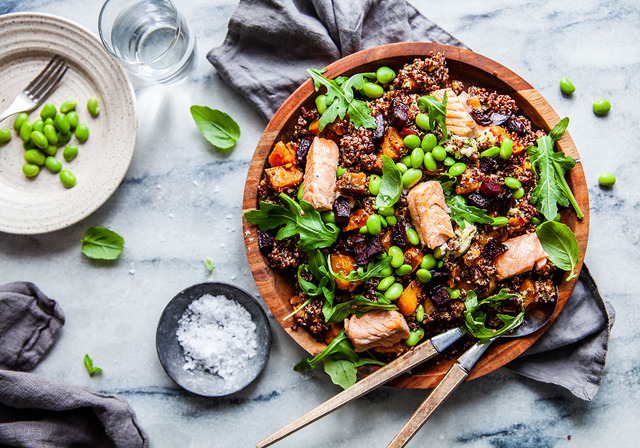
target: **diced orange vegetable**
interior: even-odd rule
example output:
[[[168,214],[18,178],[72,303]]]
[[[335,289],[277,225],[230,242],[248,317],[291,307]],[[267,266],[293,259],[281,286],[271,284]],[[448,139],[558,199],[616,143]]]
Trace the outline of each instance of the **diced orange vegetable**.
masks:
[[[425,316],[430,316],[434,314],[435,312],[435,308],[430,298],[428,297],[424,297],[422,304],[425,311]]]
[[[340,192],[346,195],[362,195],[368,193],[367,184],[367,174],[360,172],[346,172],[338,179],[336,187]]]
[[[422,286],[417,280],[413,280],[404,290],[399,298],[397,302],[398,309],[404,316],[408,316],[414,313],[418,303],[418,294],[422,291]]]
[[[388,252],[389,248],[393,245],[393,237],[392,232],[390,228],[387,229],[382,232],[381,243],[381,244],[384,251]]]
[[[511,134],[506,130],[500,126],[490,125],[490,130],[492,134],[498,138],[497,146],[499,146],[503,140],[503,139],[507,138],[512,139]],[[513,154],[517,154],[521,152],[525,149],[523,145],[517,142],[514,142],[513,147]]]
[[[533,303],[535,296],[533,286],[533,282],[529,279],[525,279],[521,284],[517,291],[524,296],[523,304],[526,310]]]
[[[347,277],[349,273],[355,270],[358,266],[354,258],[348,255],[340,254],[332,254],[330,257],[330,262],[332,271],[339,274],[343,277]],[[363,282],[361,281],[357,281],[351,282],[337,278],[335,278],[338,289],[352,291]]]
[[[474,97],[469,97],[468,101],[467,101],[470,107],[472,108],[479,109],[481,110],[482,108],[481,104],[478,98],[479,97],[472,96]]]
[[[319,131],[319,120],[315,120],[311,122],[309,126],[309,131],[315,135],[318,135]]]
[[[324,332],[324,341],[327,345],[328,344],[339,334],[343,326],[332,323],[327,323],[328,330]]]
[[[272,167],[289,164],[294,164],[296,161],[296,150],[289,144],[285,144],[280,140],[275,146],[268,158],[269,163]]]
[[[265,169],[265,173],[269,184],[271,188],[277,191],[282,191],[290,187],[300,184],[303,178],[303,173],[295,166],[283,165]]]
[[[402,137],[399,131],[392,127],[389,127],[386,132],[383,141],[381,145],[383,155],[386,155],[395,161],[400,158],[401,150],[405,148],[404,142]]]
[[[370,215],[363,209],[359,209],[351,213],[349,222],[346,226],[341,229],[345,232],[353,230],[357,230],[366,225],[366,222]]]
[[[404,252],[404,262],[412,267],[412,273],[417,269],[421,262],[423,257],[422,251],[418,248],[414,247],[410,247],[407,251]]]

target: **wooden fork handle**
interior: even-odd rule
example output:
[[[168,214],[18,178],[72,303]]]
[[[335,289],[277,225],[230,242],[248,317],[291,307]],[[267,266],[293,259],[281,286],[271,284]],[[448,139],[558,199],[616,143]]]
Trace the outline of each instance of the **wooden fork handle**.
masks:
[[[468,376],[468,372],[457,363],[455,363],[440,382],[423,402],[387,447],[388,448],[400,448],[405,446],[420,429],[439,406]]]

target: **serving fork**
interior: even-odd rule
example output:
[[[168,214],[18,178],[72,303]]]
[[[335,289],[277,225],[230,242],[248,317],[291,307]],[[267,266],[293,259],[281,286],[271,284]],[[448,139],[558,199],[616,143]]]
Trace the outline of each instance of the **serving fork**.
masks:
[[[22,112],[30,111],[36,108],[57,88],[68,69],[68,65],[60,56],[56,55],[50,61],[44,69],[20,92],[9,106],[0,115],[0,122],[12,115]]]

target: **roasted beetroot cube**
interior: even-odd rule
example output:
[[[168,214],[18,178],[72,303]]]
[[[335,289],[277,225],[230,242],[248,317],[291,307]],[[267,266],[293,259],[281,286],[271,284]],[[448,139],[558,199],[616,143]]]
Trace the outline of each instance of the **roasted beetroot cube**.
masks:
[[[506,127],[510,132],[514,132],[519,135],[522,136],[526,135],[527,131],[526,127],[521,122],[517,120],[513,117],[511,117],[506,123]]]
[[[440,306],[446,303],[451,300],[451,298],[447,291],[445,285],[438,285],[431,289],[430,294],[431,301],[436,305]]]
[[[521,309],[522,304],[522,300],[518,297],[512,297],[508,299],[507,299],[502,302],[502,306],[503,312],[508,313],[518,313]]]
[[[371,258],[384,252],[381,241],[381,235],[377,234],[372,237],[369,242],[368,246],[367,257]]]
[[[362,241],[355,244],[354,249],[354,255],[356,263],[361,266],[368,264],[369,260],[368,253],[368,247],[366,241]]]
[[[431,282],[434,283],[441,283],[447,280],[450,274],[448,271],[444,270],[431,270],[432,278]]]
[[[479,167],[482,172],[486,174],[490,174],[496,171],[496,170],[498,166],[498,162],[494,159],[490,157],[481,157],[479,160]]]
[[[407,124],[409,120],[407,110],[407,106],[402,102],[394,99],[391,103],[391,114],[390,121],[396,129],[400,129],[404,128]]]
[[[499,183],[491,180],[486,180],[481,183],[480,192],[484,195],[488,197],[495,197],[502,193],[502,188]]]
[[[509,118],[509,116],[507,115],[496,112],[492,113],[490,117],[491,123],[497,126],[499,126],[505,123]]]
[[[473,118],[475,122],[481,125],[486,126],[487,126],[493,123],[489,115],[485,113],[481,110],[476,108],[473,108],[470,113],[471,117]]]
[[[258,243],[260,251],[266,254],[270,253],[272,251],[274,243],[272,236],[266,232],[259,230],[257,231],[258,239]]]
[[[351,211],[349,200],[343,196],[338,196],[334,202],[333,207],[335,218],[335,224],[340,227],[346,226],[349,222]]]
[[[467,195],[467,203],[472,206],[484,209],[488,209],[491,205],[494,199],[486,196],[481,193],[474,192]]]
[[[381,143],[384,138],[385,131],[384,122],[384,118],[382,114],[378,114],[374,116],[375,120],[376,128],[372,132],[372,139],[374,143]]]
[[[512,207],[513,203],[513,196],[511,191],[506,191],[497,197],[497,208],[499,212],[503,216],[507,214]]]
[[[313,141],[313,137],[309,136],[305,136],[300,142],[297,149],[296,153],[296,157],[300,165],[305,165],[307,156],[311,145]]]
[[[404,223],[399,222],[392,226],[392,235],[393,243],[398,246],[402,248],[406,248],[410,246],[410,243],[407,237],[406,233],[406,229]]]
[[[485,259],[490,260],[503,253],[509,250],[507,246],[499,242],[494,240],[488,241],[483,250],[483,255]]]

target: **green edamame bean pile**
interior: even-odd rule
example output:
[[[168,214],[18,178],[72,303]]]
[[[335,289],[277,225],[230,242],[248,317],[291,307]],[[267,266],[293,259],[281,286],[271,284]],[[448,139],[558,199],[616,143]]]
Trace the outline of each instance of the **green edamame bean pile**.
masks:
[[[498,276],[496,259],[509,249],[504,241],[537,231],[536,227],[547,220],[534,200],[539,175],[527,150],[547,135],[521,113],[512,97],[477,86],[465,85],[450,75],[443,55],[435,54],[396,67],[380,66],[376,71],[328,80],[316,71],[310,71],[318,91],[311,106],[301,110],[293,131],[274,147],[258,190],[259,209],[245,214],[247,220],[258,227],[259,246],[269,264],[289,278],[295,293],[290,299],[293,326],[328,344],[343,327],[345,319],[356,321],[366,313],[400,313],[408,331],[390,342],[365,348],[367,357],[387,362],[426,338],[465,323],[466,300],[472,291],[481,300],[505,291],[509,298],[483,310],[488,328],[500,329],[502,322],[496,314],[516,316],[525,302],[556,300],[552,263],[505,277]],[[349,96],[335,92],[347,85],[354,100],[349,105],[349,114],[326,121],[336,103]],[[338,164],[316,151],[316,147],[338,147]],[[427,187],[441,190],[441,196],[411,198],[410,191],[429,191]],[[469,118],[456,118],[450,111],[451,107],[465,110]],[[336,184],[320,202],[316,196]],[[281,157],[282,148],[290,148],[290,158]],[[278,226],[275,216],[289,216]],[[348,339],[360,354],[357,340]],[[432,233],[442,237],[431,242]],[[312,189],[306,182],[318,182]]]
[[[42,167],[46,167],[51,173],[58,174],[61,184],[68,188],[76,186],[76,179],[71,170],[63,169],[63,163],[59,158],[59,150],[62,149],[62,156],[66,162],[70,162],[78,156],[79,150],[77,145],[69,144],[74,137],[81,144],[87,141],[89,137],[89,128],[86,123],[80,121],[75,100],[69,100],[62,103],[57,110],[55,103],[48,102],[38,110],[32,112],[32,121],[27,113],[20,113],[14,120],[13,127],[22,142],[25,163],[22,169],[25,176],[32,178],[37,176],[40,172]],[[92,97],[87,100],[87,112],[93,119],[99,115],[98,98]],[[11,132],[6,129],[0,129],[0,144],[8,142],[11,138]]]

